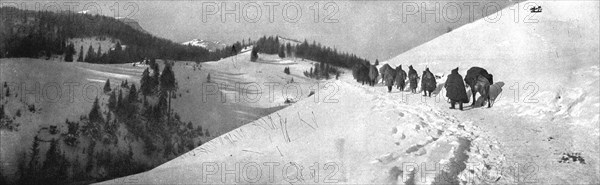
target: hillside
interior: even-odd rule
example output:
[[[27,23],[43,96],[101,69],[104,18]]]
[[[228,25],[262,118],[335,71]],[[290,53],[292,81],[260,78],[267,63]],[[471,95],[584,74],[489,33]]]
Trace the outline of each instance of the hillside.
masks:
[[[2,85],[6,81],[11,93],[7,98],[4,93],[7,88],[2,86],[2,106],[7,118],[17,125],[14,130],[6,129],[3,118],[0,133],[2,142],[0,159],[2,163],[0,169],[4,177],[13,182],[20,164],[29,159],[35,135],[43,141],[40,147],[41,155],[40,161],[45,161],[44,157],[51,139],[58,139],[62,142],[68,129],[66,121],[79,121],[90,112],[95,97],[98,97],[104,117],[108,118],[109,93],[103,93],[102,89],[107,79],[111,81],[113,91],[128,90],[119,85],[126,81],[140,89],[141,75],[148,65],[138,63],[116,64],[94,64],[78,62],[70,63],[37,59],[20,58],[0,59]],[[172,101],[174,112],[181,121],[193,127],[202,129],[203,135],[194,139],[194,145],[200,144],[240,126],[288,106],[286,99],[297,101],[307,97],[315,81],[302,75],[303,71],[309,70],[313,62],[307,60],[302,62],[289,58],[282,59],[272,55],[261,55],[258,62],[250,62],[249,51],[236,56],[212,62],[198,63],[187,61],[176,62],[173,67],[178,84],[178,89],[174,94]],[[145,141],[132,135],[133,131],[126,126],[127,120],[123,125],[119,125],[116,133],[118,140],[115,145],[103,143],[96,146],[97,156],[108,156],[105,152],[117,153],[130,150],[133,154],[132,159],[151,168],[172,158],[167,155],[163,157],[161,150],[151,155],[145,155]],[[67,158],[72,162],[77,159],[84,166],[88,160],[85,151],[89,151],[90,143],[89,138],[81,136],[79,145],[73,147],[61,144]],[[115,177],[100,161],[98,167],[86,173],[84,180],[89,183],[95,180]],[[57,126],[59,134],[52,134],[48,132],[51,126]],[[26,95],[25,89],[35,89],[38,84],[36,91]],[[285,67],[289,67],[292,74],[288,75],[283,72]],[[73,84],[72,92],[63,84]],[[289,94],[282,93],[284,88],[289,88]],[[163,62],[159,62],[160,71],[164,68]],[[298,88],[302,94],[295,93],[293,88]],[[146,122],[143,117],[136,121]],[[210,84],[207,78],[209,74],[211,77]],[[149,102],[153,102],[153,98],[149,96]],[[86,126],[84,121],[80,127]]]
[[[138,21],[137,21],[133,19],[122,17],[117,17],[116,19],[121,21],[138,31],[142,32],[143,33],[149,33],[149,32],[142,28]]]
[[[131,26],[128,20],[120,20],[110,17],[80,13],[66,12],[42,12],[18,9],[11,7],[1,7],[0,15],[2,27],[0,31],[1,36],[0,57],[23,57],[36,58],[44,56],[49,57],[52,55],[63,55],[68,44],[67,40],[74,38],[104,37],[111,38],[121,41],[121,44],[130,46],[130,50],[125,50],[131,60],[122,60],[114,63],[128,63],[143,58],[163,58],[177,60],[210,61],[211,59],[208,50],[200,47],[196,47],[184,46],[166,39],[157,37]]]
[[[192,183],[213,184],[221,183],[296,184],[328,183],[351,184],[483,184],[491,183],[588,184],[600,183],[599,132],[599,48],[598,1],[544,1],[535,3],[543,7],[543,12],[534,15],[538,23],[515,22],[513,16],[503,16],[496,22],[488,22],[483,19],[461,27],[385,62],[395,67],[413,65],[419,73],[427,66],[436,74],[448,74],[451,69],[459,67],[462,76],[470,66],[481,66],[494,75],[495,83],[492,88],[496,101],[491,109],[467,106],[465,111],[449,110],[443,89],[430,98],[395,90],[390,94],[380,85],[373,87],[361,86],[348,74],[333,83],[337,93],[321,92],[318,101],[306,99],[214,139],[193,150],[150,171],[101,183],[106,184],[188,184]],[[502,9],[502,15],[511,15],[512,9]],[[326,103],[323,98],[332,98],[339,101]],[[528,2],[518,3],[520,9]],[[443,86],[443,80],[438,80],[438,86]]]

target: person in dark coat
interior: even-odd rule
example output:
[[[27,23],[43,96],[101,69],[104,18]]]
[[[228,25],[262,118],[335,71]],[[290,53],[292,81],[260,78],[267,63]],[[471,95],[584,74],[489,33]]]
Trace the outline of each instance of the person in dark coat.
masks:
[[[455,108],[455,104],[458,103],[459,105],[459,109],[463,111],[463,103],[468,103],[468,97],[466,91],[465,85],[463,81],[462,77],[458,72],[458,67],[451,71],[451,74],[449,75],[448,76],[444,86],[445,86],[447,92],[446,95],[450,100],[451,101],[451,105],[450,109],[454,109]]]
[[[409,71],[408,75],[410,83],[410,88],[412,93],[416,93],[417,83],[419,79],[419,77],[416,71],[412,66],[411,64],[409,67]]]
[[[407,77],[407,75],[405,71],[403,70],[401,65],[399,65],[396,69],[396,74],[395,83],[400,91],[403,91],[405,87],[405,81]]]
[[[377,77],[379,76],[379,72],[377,68],[376,69],[375,65],[370,65],[369,72],[369,77],[370,81],[369,84],[370,86],[374,86],[376,83]]]
[[[389,68],[385,70],[385,73],[382,73],[382,76],[386,86],[388,87],[388,92],[391,92],[394,82],[394,80],[396,76],[396,71],[392,68],[388,66]]]
[[[424,70],[423,72],[421,84],[422,91],[424,91],[424,96],[428,96],[431,97],[431,93],[436,90],[437,85],[435,77],[431,71],[430,72],[429,68],[426,68],[425,72]]]

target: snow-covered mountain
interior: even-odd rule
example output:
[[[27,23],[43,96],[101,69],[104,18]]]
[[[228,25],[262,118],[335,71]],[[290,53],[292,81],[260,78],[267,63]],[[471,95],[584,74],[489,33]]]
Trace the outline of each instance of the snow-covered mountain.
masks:
[[[227,45],[223,43],[221,43],[218,41],[210,41],[199,39],[193,39],[193,40],[181,43],[184,45],[189,45],[202,47],[210,51],[214,51],[218,49],[224,48]]]
[[[502,10],[498,20],[495,14],[454,30],[385,62],[393,66],[403,65],[405,71],[412,64],[419,73],[428,66],[434,73],[447,73],[458,66],[463,77],[470,66],[481,66],[494,75],[495,84],[491,87],[496,103],[490,108],[466,106],[465,111],[449,110],[444,88],[439,88],[431,98],[396,90],[389,94],[381,84],[373,87],[359,85],[350,75],[344,75],[340,80],[332,81],[327,91],[317,92],[317,96],[300,101],[286,108],[222,135],[185,154],[150,171],[105,182],[102,184],[188,184],[192,183],[213,184],[405,184],[492,184],[525,183],[552,184],[600,184],[599,111],[599,27],[598,16],[599,1],[537,1],[543,12],[528,16],[511,14],[516,8],[526,10],[527,1]],[[522,22],[523,18],[538,20],[534,23]],[[443,87],[444,81],[440,80],[437,87]]]

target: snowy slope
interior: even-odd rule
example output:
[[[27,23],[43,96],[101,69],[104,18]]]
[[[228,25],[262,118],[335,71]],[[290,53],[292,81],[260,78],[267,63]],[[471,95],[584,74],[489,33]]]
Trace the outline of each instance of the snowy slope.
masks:
[[[177,97],[172,99],[173,109],[185,122],[192,122],[194,126],[200,126],[209,131],[212,137],[228,132],[242,125],[288,106],[284,102],[286,98],[298,100],[307,97],[310,87],[314,85],[314,80],[305,77],[301,74],[314,66],[310,61],[297,62],[290,59],[281,59],[275,55],[261,55],[258,62],[250,62],[250,53],[243,54],[218,61],[201,63],[201,69],[194,70],[195,62],[181,61],[175,63],[174,68],[179,88],[176,93]],[[108,95],[102,92],[103,85],[109,78],[114,90],[123,80],[135,84],[138,88],[142,72],[149,66],[141,64],[94,64],[79,62],[70,63],[50,60],[19,58],[2,58],[0,62],[0,83],[8,82],[13,97],[6,99],[6,114],[16,118],[15,123],[21,123],[17,131],[0,130],[0,171],[8,177],[16,173],[19,157],[30,148],[34,136],[39,129],[51,125],[58,125],[61,130],[66,130],[65,120],[79,120],[80,116],[88,114],[96,96],[104,107],[108,100]],[[203,89],[209,73],[211,77],[211,81],[220,87],[216,91]],[[140,153],[138,160],[155,165],[162,162],[150,160]],[[36,106],[39,110],[34,113],[28,112],[26,104]],[[80,44],[90,43],[91,39],[72,39]],[[303,92],[299,96],[293,92],[295,86]],[[284,87],[291,87],[289,94],[282,94]],[[289,67],[292,74],[288,75],[283,72],[285,67]],[[134,149],[142,150],[142,145],[134,145]],[[23,116],[15,116],[17,111],[23,112]],[[275,86],[269,90],[266,82]],[[261,88],[259,92],[253,91],[254,87]],[[202,138],[203,143],[211,137]],[[164,69],[162,63],[159,59],[160,68]],[[72,90],[65,84],[73,85]],[[3,94],[1,103],[5,103]],[[126,142],[120,142],[126,148]],[[250,91],[239,91],[243,88]],[[102,48],[110,48],[102,44]],[[3,93],[4,88],[0,86]],[[28,89],[17,89],[21,87]],[[206,99],[201,98],[206,95]],[[75,154],[79,152],[68,153]]]
[[[311,184],[317,183],[376,184],[486,183],[595,184],[600,183],[598,118],[599,114],[598,57],[598,1],[556,2],[535,2],[543,7],[543,13],[534,15],[538,23],[515,22],[510,9],[503,9],[501,19],[493,23],[483,19],[464,26],[383,63],[393,65],[414,65],[419,74],[427,65],[434,73],[446,73],[459,66],[463,77],[469,66],[482,66],[493,74],[496,83],[492,90],[498,97],[492,109],[467,106],[465,111],[449,110],[443,91],[431,98],[396,91],[389,93],[380,85],[373,87],[361,86],[346,75],[327,90],[317,93],[318,101],[306,99],[214,139],[188,153],[147,172],[105,182],[103,184],[192,184],[238,183]],[[327,97],[338,100],[331,103],[323,102]],[[529,2],[518,3],[520,9]]]

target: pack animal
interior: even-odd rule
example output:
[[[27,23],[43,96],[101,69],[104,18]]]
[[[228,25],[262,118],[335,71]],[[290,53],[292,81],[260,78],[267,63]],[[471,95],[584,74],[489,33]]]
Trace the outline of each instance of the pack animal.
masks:
[[[474,106],[476,101],[475,97],[478,92],[482,98],[483,96],[484,100],[481,106],[483,106],[486,100],[488,103],[488,108],[492,107],[491,106],[491,100],[489,92],[490,86],[493,82],[493,75],[488,73],[485,69],[478,67],[473,67],[468,70],[464,80],[467,85],[471,88],[472,98],[473,98],[472,102],[472,106]]]

